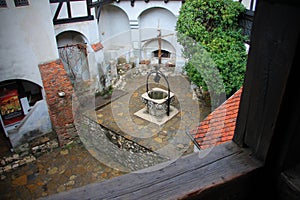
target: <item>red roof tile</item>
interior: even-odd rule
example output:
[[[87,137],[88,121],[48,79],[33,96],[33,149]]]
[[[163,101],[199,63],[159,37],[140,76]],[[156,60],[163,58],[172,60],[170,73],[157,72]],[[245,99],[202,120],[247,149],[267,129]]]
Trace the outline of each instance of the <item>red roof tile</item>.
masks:
[[[197,128],[196,130],[191,130],[191,134],[201,149],[204,149],[232,140],[234,133],[236,123],[236,119],[238,114],[240,99],[242,91],[241,87],[238,91],[229,98],[221,105],[217,108],[204,119]]]
[[[99,50],[103,49],[103,45],[99,42],[97,43],[91,45],[91,46],[95,52],[99,51]]]

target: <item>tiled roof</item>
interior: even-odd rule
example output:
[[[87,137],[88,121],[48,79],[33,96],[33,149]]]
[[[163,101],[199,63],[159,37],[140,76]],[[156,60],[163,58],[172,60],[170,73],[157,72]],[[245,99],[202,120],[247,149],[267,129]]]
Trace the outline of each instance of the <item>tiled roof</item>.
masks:
[[[242,87],[238,91],[229,98],[221,105],[206,117],[199,125],[196,130],[192,130],[191,133],[192,136],[202,150],[231,140],[233,137],[236,124],[236,120],[239,108],[241,94],[242,92]]]

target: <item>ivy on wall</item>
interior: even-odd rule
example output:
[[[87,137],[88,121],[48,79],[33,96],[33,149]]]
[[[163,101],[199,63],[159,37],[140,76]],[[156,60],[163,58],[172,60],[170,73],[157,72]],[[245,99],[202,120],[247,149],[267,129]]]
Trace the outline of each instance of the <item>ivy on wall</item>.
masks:
[[[178,34],[178,41],[183,47],[183,54],[188,60],[185,67],[187,74],[193,82],[207,91],[214,91],[214,93],[219,94],[225,90],[227,96],[231,95],[242,86],[245,72],[247,55],[244,43],[245,38],[242,34],[242,31],[238,24],[238,18],[245,10],[244,6],[238,2],[230,0],[187,0],[181,8],[176,27]],[[223,81],[222,86],[215,82],[218,77]]]

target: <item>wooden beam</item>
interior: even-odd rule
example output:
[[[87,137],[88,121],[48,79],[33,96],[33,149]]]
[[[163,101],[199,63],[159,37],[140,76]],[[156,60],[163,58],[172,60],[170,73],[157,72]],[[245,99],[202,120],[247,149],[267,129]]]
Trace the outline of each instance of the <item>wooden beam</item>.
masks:
[[[91,0],[50,0],[50,3],[59,3],[54,16],[53,19],[53,23],[54,25],[66,23],[80,22],[89,20],[93,20],[94,18],[91,14],[91,8],[90,3],[91,5]],[[87,16],[79,17],[72,17],[72,13],[71,2],[79,2],[86,1],[87,9]],[[67,7],[67,10],[68,18],[58,19],[58,17],[63,5],[63,3],[66,3]]]
[[[71,0],[67,0],[67,8],[68,18],[72,18],[71,6],[70,1]]]
[[[90,15],[92,16],[78,17],[72,18],[58,19],[52,22],[55,24],[53,25],[68,23],[81,22],[90,20],[94,20],[94,16]]]
[[[250,49],[245,80],[237,122],[235,133],[234,140],[241,145],[245,144],[251,148],[259,159],[265,161],[274,132],[274,127],[277,121],[278,116],[288,78],[295,53],[299,34],[300,27],[294,24],[299,24],[300,14],[298,8],[279,4],[273,4],[267,1],[259,1],[257,5],[251,37],[251,49]]]
[[[108,3],[112,3],[115,1],[113,0],[100,0],[102,1],[92,2],[88,5],[91,7],[99,7],[101,5],[110,4]]]
[[[90,6],[92,2],[92,0],[88,0],[86,1],[87,11],[87,15],[90,16],[91,14],[91,10]]]
[[[278,193],[279,199],[286,200],[299,200],[300,198],[300,164],[299,164],[294,167],[286,170],[280,174],[279,182],[278,187],[280,190],[279,195]]]
[[[84,187],[47,197],[44,199],[133,199],[172,199],[189,198],[197,196],[201,194],[212,187],[223,185],[239,177],[242,177],[250,174],[261,167],[261,163],[249,156],[249,151],[239,148],[236,144],[230,142],[215,147],[212,151],[202,158],[199,158],[199,154],[195,153],[166,164],[166,167],[149,172],[146,170],[121,176],[116,178],[99,183],[88,185]],[[244,187],[250,192],[251,188]],[[222,194],[223,197],[228,194]]]
[[[59,3],[59,4],[56,10],[55,14],[53,18],[53,23],[55,23],[55,20],[56,22],[58,17],[63,4],[64,3]]]
[[[161,36],[161,31],[162,30],[158,29],[159,34],[158,35],[158,63],[160,68],[161,62],[161,45],[162,41]]]

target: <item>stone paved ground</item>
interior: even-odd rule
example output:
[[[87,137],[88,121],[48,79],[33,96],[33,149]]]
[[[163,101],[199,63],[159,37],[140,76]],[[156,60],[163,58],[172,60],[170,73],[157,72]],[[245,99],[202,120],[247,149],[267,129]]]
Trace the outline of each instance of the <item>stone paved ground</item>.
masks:
[[[143,69],[137,73],[127,74],[126,79],[120,82],[119,88],[125,91],[122,96],[112,103],[101,108],[91,114],[86,113],[92,120],[85,123],[81,127],[86,133],[80,142],[72,144],[63,149],[57,148],[50,152],[45,153],[39,156],[33,161],[10,172],[5,172],[0,174],[0,199],[37,199],[41,197],[83,186],[88,184],[105,180],[124,174],[125,172],[110,167],[104,164],[103,160],[95,158],[106,157],[105,161],[110,161],[111,158],[107,150],[114,155],[117,150],[119,154],[114,157],[121,157],[127,154],[130,159],[126,161],[125,165],[132,165],[131,169],[140,169],[134,164],[139,164],[146,167],[164,160],[160,156],[178,156],[173,154],[177,151],[182,154],[182,148],[187,153],[191,152],[192,148],[186,148],[186,143],[182,144],[182,140],[186,140],[185,129],[189,129],[195,127],[211,110],[193,100],[189,83],[181,77],[176,76],[172,71],[165,71],[171,84],[171,89],[175,94],[178,102],[177,107],[180,111],[177,115],[164,126],[159,127],[143,120],[133,115],[134,112],[144,106],[141,102],[139,96],[145,89],[145,76],[148,69]],[[131,141],[136,141],[139,145],[147,148],[138,147],[144,154],[135,156],[134,151],[130,149],[132,145]],[[116,143],[108,143],[109,141],[105,136],[108,130],[104,127],[114,130],[118,135],[110,134],[112,140],[116,138]],[[95,99],[89,98],[84,100],[85,104],[90,101],[93,105],[87,105],[88,110],[94,105],[98,105]],[[118,144],[119,140],[119,135],[121,139],[129,148],[122,148],[123,144]],[[143,162],[143,156],[153,159],[148,162]],[[194,112],[195,104],[198,110],[199,107],[201,112]],[[89,144],[83,144],[85,139],[90,140]],[[102,137],[103,147],[100,141],[96,140]],[[116,163],[122,165],[121,161],[116,160]],[[100,136],[99,132],[106,132]],[[153,154],[147,150],[154,150]],[[134,163],[139,158],[138,162],[144,163]],[[86,111],[84,107],[82,111]]]
[[[200,120],[204,118],[206,113],[201,108],[201,103],[194,99],[190,83],[183,75],[174,72],[174,68],[160,68],[167,77],[171,90],[175,95],[175,100],[174,105],[180,112],[166,123],[160,126],[149,122],[134,115],[135,112],[145,107],[141,100],[141,94],[146,91],[146,82],[147,74],[152,68],[148,66],[132,70],[126,73],[119,83],[120,87],[126,94],[117,99],[109,104],[102,107],[96,110],[89,110],[85,112],[85,116],[100,125],[102,130],[106,128],[118,134],[117,135],[134,142],[156,153],[161,159],[157,159],[150,157],[143,159],[137,159],[141,157],[126,159],[133,154],[126,154],[120,142],[119,148],[114,148],[105,145],[111,141],[108,141],[102,144],[102,140],[106,140],[103,134],[92,134],[96,131],[87,131],[85,127],[79,134],[87,148],[95,157],[105,163],[109,163],[119,169],[127,171],[133,171],[149,166],[149,160],[153,160],[152,164],[163,161],[176,159],[185,154],[193,152],[193,144],[190,139],[186,134],[186,132],[198,126]],[[163,79],[157,84],[150,78],[149,88],[156,87],[166,88],[167,86]],[[82,119],[79,127],[84,127],[86,123]],[[134,162],[136,166],[126,167]],[[100,147],[106,146],[105,150]],[[98,130],[98,133],[104,131]],[[83,106],[89,107],[87,104]]]
[[[0,199],[35,199],[86,185],[92,183],[101,181],[124,174],[124,173],[108,167],[104,165],[94,158],[90,154],[81,143],[75,143],[63,149],[58,148],[50,152],[43,154],[34,161],[11,172],[1,174],[0,187]]]
[[[186,130],[190,130],[198,125],[202,114],[199,109],[199,101],[193,100],[193,96],[190,84],[185,77],[178,73],[174,72],[174,68],[161,68],[161,71],[167,76],[171,91],[175,94],[175,100],[173,104],[180,112],[166,123],[160,126],[149,122],[134,115],[135,112],[145,107],[145,105],[141,100],[141,96],[146,90],[146,75],[142,73],[137,72],[137,70],[127,74],[124,82],[126,82],[123,89],[127,92],[127,95],[123,96],[109,105],[97,110],[96,113],[97,122],[111,130],[122,135],[127,138],[134,141],[139,144],[146,147],[151,150],[158,151],[167,145],[173,142],[175,146],[178,150],[182,149],[189,150],[186,152],[191,152],[192,148],[188,149],[192,144],[185,132]],[[162,78],[159,84],[154,83],[151,76],[149,79],[149,88],[158,87],[165,89],[168,87]],[[150,68],[143,70],[143,72],[149,72]],[[174,151],[164,154],[170,156],[170,153],[174,152]]]

